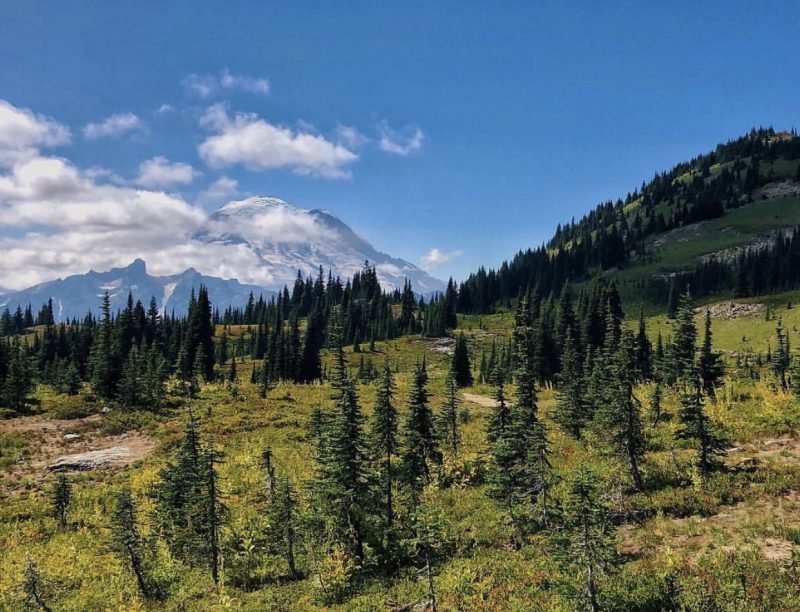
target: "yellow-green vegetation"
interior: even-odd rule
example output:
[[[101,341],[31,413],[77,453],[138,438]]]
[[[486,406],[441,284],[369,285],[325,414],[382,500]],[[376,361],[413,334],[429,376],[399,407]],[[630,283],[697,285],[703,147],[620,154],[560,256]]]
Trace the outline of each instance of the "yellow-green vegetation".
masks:
[[[33,560],[41,580],[41,593],[52,610],[235,609],[258,610],[380,610],[425,600],[428,586],[414,567],[406,567],[390,578],[367,573],[340,602],[325,604],[320,592],[320,573],[331,584],[353,572],[347,560],[299,545],[297,562],[303,578],[287,581],[283,559],[265,553],[260,542],[266,526],[265,474],[260,465],[262,451],[269,446],[278,472],[292,480],[304,505],[304,484],[312,477],[314,452],[306,431],[313,407],[332,403],[330,384],[278,384],[264,400],[249,381],[253,361],[238,362],[238,395],[234,397],[225,383],[202,385],[198,398],[188,401],[172,393],[163,414],[113,412],[97,417],[100,436],[140,429],[157,442],[158,450],[130,466],[69,475],[74,493],[64,530],[50,514],[49,491],[54,480],[37,461],[36,426],[97,411],[87,397],[71,398],[38,388],[39,414],[0,423],[0,470],[21,469],[26,477],[0,489],[0,609],[22,609],[25,596],[22,586],[26,563]],[[556,398],[552,389],[539,389],[539,410],[546,423],[556,478],[553,498],[564,499],[568,479],[581,464],[592,467],[618,530],[614,544],[623,564],[600,580],[600,605],[607,610],[656,610],[671,598],[677,609],[700,610],[713,601],[721,610],[792,610],[800,608],[800,583],[794,561],[800,544],[800,442],[793,437],[800,424],[800,407],[792,395],[777,388],[765,367],[757,381],[729,355],[725,382],[716,400],[707,400],[708,413],[731,442],[724,469],[704,479],[692,468],[694,452],[685,441],[675,442],[679,397],[665,387],[661,416],[656,423],[649,412],[652,382],[635,388],[645,417],[648,449],[643,463],[644,491],[631,494],[626,470],[605,451],[604,432],[592,429],[580,443],[564,434],[551,420]],[[491,401],[462,403],[461,446],[457,456],[446,453],[443,468],[422,496],[427,518],[438,525],[443,550],[433,575],[440,610],[575,610],[583,584],[554,537],[538,532],[520,539],[504,510],[486,494],[486,423]],[[134,578],[111,550],[110,516],[115,493],[129,485],[139,508],[143,536],[155,535],[153,492],[161,471],[182,435],[189,406],[199,423],[201,434],[221,452],[220,479],[227,514],[221,533],[223,550],[221,586],[216,589],[206,568],[188,566],[173,558],[159,540],[155,545],[156,573],[169,586],[166,600],[151,604],[140,598]],[[380,366],[388,358],[396,379],[401,422],[405,416],[413,365],[426,358],[434,411],[441,409],[449,358],[439,341],[414,336],[376,343],[376,352],[346,353],[352,372],[363,358]],[[765,321],[763,314],[744,319],[714,320],[715,344],[728,351],[743,350],[735,336],[747,335],[750,349],[764,352],[776,320]],[[476,362],[481,353],[510,339],[512,315],[460,316],[459,321]],[[375,399],[375,385],[360,383],[357,391],[368,419]],[[800,308],[781,311],[774,309],[789,330],[800,324]],[[652,317],[649,332],[668,335],[665,319]],[[490,395],[490,386],[478,384],[463,391],[480,396]]]

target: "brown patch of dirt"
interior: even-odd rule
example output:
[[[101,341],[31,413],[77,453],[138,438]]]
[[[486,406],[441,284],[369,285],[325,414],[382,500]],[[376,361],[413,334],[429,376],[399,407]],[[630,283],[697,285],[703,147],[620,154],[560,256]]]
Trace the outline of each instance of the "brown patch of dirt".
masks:
[[[800,493],[793,492],[788,495],[776,498],[766,498],[725,507],[717,514],[706,517],[693,516],[684,518],[670,519],[659,525],[651,525],[654,535],[649,528],[638,528],[633,525],[625,525],[620,530],[619,552],[623,554],[638,555],[648,552],[657,554],[666,548],[687,550],[698,554],[716,545],[723,550],[733,551],[737,548],[759,548],[766,559],[780,563],[789,563],[792,558],[792,543],[777,535],[755,535],[764,524],[764,529],[795,527],[800,526]],[[719,534],[724,534],[726,540],[720,545]]]
[[[745,461],[753,461],[757,462],[763,459],[771,459],[780,460],[783,458],[790,458],[794,460],[800,460],[800,440],[789,435],[785,435],[776,438],[757,440],[734,447],[748,457]]]
[[[0,432],[29,432],[30,441],[27,456],[22,460],[8,468],[3,475],[3,485],[8,489],[14,489],[16,484],[24,479],[43,480],[50,466],[59,460],[73,456],[101,451],[110,451],[97,454],[106,458],[99,467],[123,467],[146,457],[158,447],[156,441],[142,433],[134,431],[113,435],[107,435],[102,432],[103,415],[93,415],[85,418],[70,420],[57,420],[39,416],[15,418],[0,422]]]
[[[463,397],[465,401],[485,407],[490,408],[496,407],[497,403],[494,399],[488,397],[475,394],[464,393]]]

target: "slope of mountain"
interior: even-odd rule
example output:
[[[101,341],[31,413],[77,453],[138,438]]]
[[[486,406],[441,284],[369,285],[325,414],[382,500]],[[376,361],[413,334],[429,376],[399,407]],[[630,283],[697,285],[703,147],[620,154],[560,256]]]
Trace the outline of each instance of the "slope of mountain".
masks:
[[[49,299],[53,298],[54,316],[57,322],[85,316],[87,312],[97,313],[103,294],[107,291],[111,299],[112,312],[125,306],[129,292],[146,306],[154,296],[160,309],[183,314],[187,309],[192,289],[196,290],[202,284],[208,288],[210,298],[215,307],[222,309],[229,305],[240,306],[246,303],[251,291],[255,295],[272,293],[256,286],[240,284],[237,280],[225,280],[203,275],[191,268],[179,274],[167,276],[154,276],[147,273],[145,261],[138,259],[126,267],[112,269],[106,272],[90,272],[44,283],[25,290],[0,297],[0,309],[8,308],[12,311],[20,305],[23,309],[30,303],[35,311]]]
[[[800,246],[800,237],[792,241],[793,230],[800,225],[800,137],[794,132],[782,132],[760,128],[663,172],[615,202],[603,202],[580,219],[558,227],[552,239],[546,245],[519,253],[496,270],[478,270],[461,285],[461,307],[472,312],[489,312],[498,301],[514,299],[521,290],[536,286],[542,295],[560,291],[566,281],[582,281],[598,273],[613,275],[624,300],[666,305],[672,286],[691,286],[694,297],[733,294],[740,297],[800,287],[800,273],[794,253]]]
[[[331,212],[319,209],[309,210],[293,206],[278,198],[258,196],[228,203],[210,216],[208,227],[194,237],[210,244],[217,243],[238,245],[256,255],[269,275],[269,281],[262,283],[269,289],[278,290],[293,283],[299,269],[304,276],[316,275],[320,266],[343,278],[347,278],[363,267],[365,260],[375,266],[381,283],[386,288],[402,288],[406,279],[410,280],[415,291],[425,294],[445,289],[444,283],[407,261],[393,257],[377,250]]]

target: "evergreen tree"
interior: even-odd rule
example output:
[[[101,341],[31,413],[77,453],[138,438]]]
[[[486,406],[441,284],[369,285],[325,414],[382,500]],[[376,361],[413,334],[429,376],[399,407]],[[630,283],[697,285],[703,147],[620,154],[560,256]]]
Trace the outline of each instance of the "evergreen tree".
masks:
[[[705,330],[703,343],[700,350],[698,361],[698,367],[704,391],[708,397],[715,397],[716,389],[724,373],[724,368],[720,354],[713,351],[713,339],[711,325],[710,311],[706,308],[705,323]]]
[[[499,367],[495,367],[495,372],[492,377],[495,387],[492,398],[493,397],[495,405],[488,417],[487,422],[487,439],[491,445],[504,435],[510,423],[510,409],[507,400],[505,390],[505,382],[503,372]]]
[[[661,421],[662,413],[662,405],[663,393],[661,383],[657,381],[653,387],[653,389],[650,400],[650,416],[653,427],[655,426]]]
[[[615,563],[616,555],[614,544],[614,528],[607,509],[600,500],[597,475],[581,465],[570,480],[564,507],[565,523],[569,535],[567,550],[570,562],[579,567],[585,587],[586,604],[594,612],[600,610],[598,599],[598,579]]]
[[[553,418],[563,430],[576,439],[580,439],[583,431],[589,420],[589,411],[585,394],[585,383],[580,356],[575,348],[572,333],[567,333],[561,357],[562,369],[557,378],[558,382],[557,401],[556,408]]]
[[[268,514],[269,528],[267,534],[268,544],[274,553],[284,557],[287,565],[289,579],[296,579],[300,577],[296,564],[296,548],[300,538],[298,529],[299,525],[297,505],[293,488],[288,478],[280,478],[278,482],[275,495],[269,506]]]
[[[92,375],[91,379],[93,391],[102,398],[109,399],[113,398],[116,394],[117,376],[118,378],[116,359],[112,335],[113,331],[110,308],[110,298],[107,290],[103,296],[101,308],[102,317],[92,346],[91,365]]]
[[[704,400],[702,393],[702,386],[699,376],[695,375],[692,382],[688,382],[681,396],[681,407],[679,415],[681,427],[675,434],[678,439],[692,440],[696,445],[697,453],[697,467],[701,476],[705,476],[717,466],[716,457],[724,452],[725,444],[723,439],[717,434],[716,429],[705,411]]]
[[[432,467],[441,463],[442,458],[434,425],[433,415],[428,403],[429,395],[427,388],[428,377],[424,360],[416,365],[413,376],[408,408],[408,416],[403,428],[402,471],[405,482],[409,487],[415,500],[424,487],[431,479]]]
[[[225,509],[221,502],[221,496],[219,488],[219,479],[216,466],[220,461],[220,454],[214,450],[212,444],[202,454],[202,466],[204,473],[205,496],[201,527],[205,533],[207,543],[208,559],[214,584],[219,585],[220,557],[220,545],[219,530],[223,522]]]
[[[652,345],[647,335],[646,325],[643,308],[640,309],[638,333],[636,339],[636,363],[638,376],[643,380],[650,380],[653,376],[653,368]]]
[[[6,405],[16,412],[22,412],[25,408],[30,394],[33,390],[33,370],[25,348],[16,340],[11,346],[11,353],[6,367],[5,380],[0,391],[0,403]]]
[[[602,437],[608,440],[615,454],[627,463],[633,484],[636,489],[642,489],[642,482],[639,465],[644,455],[646,444],[640,406],[633,392],[636,373],[636,357],[635,340],[631,332],[625,331],[622,336],[619,347],[608,365],[610,372],[610,379],[615,382],[606,389],[598,410],[598,424]]]
[[[455,373],[451,371],[445,378],[445,399],[439,419],[441,425],[440,429],[442,433],[443,441],[450,446],[454,458],[457,454],[460,441],[460,434],[458,424],[458,415],[460,403],[458,385],[456,380]]]
[[[50,499],[53,516],[57,519],[59,526],[64,530],[67,526],[67,516],[72,498],[72,487],[65,474],[60,474],[57,478],[51,491]]]
[[[776,328],[776,347],[771,360],[771,367],[782,389],[788,389],[786,375],[791,364],[791,354],[788,337],[783,328],[782,320],[779,316]]]
[[[363,418],[355,386],[347,374],[342,346],[342,333],[340,313],[338,308],[333,312],[329,328],[329,345],[334,353],[332,379],[334,408],[330,421],[326,426],[323,444],[317,462],[317,476],[313,487],[319,508],[331,523],[332,536],[358,564],[364,561],[364,541],[366,533],[366,505],[367,483],[364,453]]]
[[[139,532],[137,521],[137,509],[132,497],[130,489],[126,488],[117,496],[111,518],[112,548],[135,576],[140,593],[146,599],[154,598],[159,594],[157,588],[149,574],[149,564],[146,544]]]
[[[457,336],[451,363],[451,370],[459,387],[466,387],[473,385],[473,379],[468,348],[463,332]]]
[[[796,399],[800,401],[800,354],[796,354],[792,360],[791,371],[791,389]]]
[[[231,362],[231,366],[228,375],[228,382],[231,384],[235,384],[237,380],[237,370],[236,357],[234,356]]]
[[[397,453],[398,445],[398,432],[397,413],[393,403],[395,390],[394,379],[387,359],[378,387],[372,425],[372,439],[374,447],[374,454],[379,464],[378,470],[383,499],[386,533],[389,534],[393,528],[394,518],[393,493],[394,469],[392,458]]]
[[[155,490],[156,513],[159,529],[173,554],[180,559],[193,564],[208,557],[208,537],[204,528],[206,524],[206,476],[200,437],[193,414],[189,412],[184,436],[174,458],[159,474],[159,482]]]
[[[669,353],[670,366],[675,378],[684,379],[691,379],[695,372],[695,360],[697,332],[694,317],[691,295],[688,291],[681,296],[679,308],[676,315],[674,336]]]

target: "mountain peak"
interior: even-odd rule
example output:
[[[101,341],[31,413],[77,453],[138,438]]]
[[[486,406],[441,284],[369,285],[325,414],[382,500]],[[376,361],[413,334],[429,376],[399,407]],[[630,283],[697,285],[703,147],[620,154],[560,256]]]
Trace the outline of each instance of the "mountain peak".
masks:
[[[252,214],[263,212],[268,210],[283,209],[297,210],[298,209],[281,199],[273,196],[254,196],[241,200],[233,201],[229,202],[220,208],[216,213],[227,215]]]
[[[332,212],[323,208],[307,209],[293,205],[278,197],[260,195],[227,203],[211,215],[209,227],[195,235],[198,239],[208,243],[234,245],[255,260],[263,263],[266,273],[261,275],[263,286],[276,291],[293,284],[299,270],[304,275],[315,275],[320,266],[337,276],[348,278],[361,269],[366,261],[375,266],[380,282],[388,289],[400,288],[410,279],[416,292],[427,293],[444,290],[444,284],[410,262],[389,255],[377,249]],[[252,276],[246,280],[253,281],[258,277]]]

